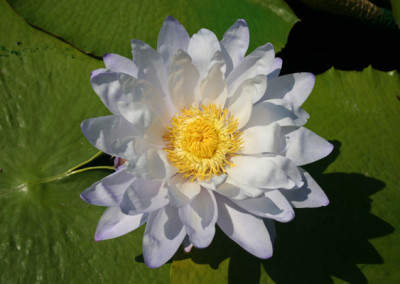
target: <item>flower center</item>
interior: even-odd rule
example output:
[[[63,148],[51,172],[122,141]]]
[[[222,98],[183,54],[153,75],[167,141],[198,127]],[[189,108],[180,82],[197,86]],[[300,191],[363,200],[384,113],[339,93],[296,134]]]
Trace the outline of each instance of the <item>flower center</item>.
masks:
[[[165,150],[171,163],[177,168],[179,173],[182,173],[184,178],[189,178],[193,182],[197,177],[201,180],[207,180],[213,176],[217,176],[225,172],[225,166],[234,166],[229,160],[240,148],[242,141],[240,137],[242,133],[237,130],[238,125],[238,121],[228,114],[227,109],[222,109],[212,104],[207,106],[202,105],[201,108],[191,106],[189,109],[183,109],[179,115],[175,115],[171,120],[171,125],[164,136],[167,143]]]

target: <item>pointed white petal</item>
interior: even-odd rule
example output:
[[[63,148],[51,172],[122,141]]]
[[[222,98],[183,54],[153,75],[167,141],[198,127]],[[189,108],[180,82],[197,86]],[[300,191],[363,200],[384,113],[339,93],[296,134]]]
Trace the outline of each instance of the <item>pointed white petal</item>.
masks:
[[[193,58],[193,63],[199,71],[201,79],[206,75],[207,70],[212,58],[217,51],[222,51],[218,40],[214,33],[206,29],[201,29],[198,33],[194,34],[190,40],[188,48],[188,54]]]
[[[90,80],[92,87],[101,100],[108,109],[114,114],[118,114],[120,113],[117,106],[119,102],[126,102],[131,101],[124,92],[123,85],[132,80],[137,80],[129,75],[123,73],[119,73],[105,69],[99,69],[92,72]]]
[[[126,170],[121,169],[95,183],[81,193],[81,198],[85,201],[91,204],[102,206],[114,207],[119,205],[126,190],[129,186],[136,178],[125,171]]]
[[[123,213],[131,215],[141,213],[149,213],[159,209],[169,203],[168,193],[167,188],[165,182],[154,180],[135,179],[133,183],[128,187],[122,199],[120,206]]]
[[[187,179],[185,179],[179,174],[178,174],[168,180],[168,187],[169,195],[171,200],[171,204],[176,207],[182,207],[188,203],[200,193],[200,185],[196,182],[191,182]]]
[[[232,68],[237,66],[244,58],[244,56],[248,48],[249,44],[249,31],[248,26],[245,20],[239,19],[226,31],[221,42],[221,44],[224,48],[229,56],[232,62]],[[231,70],[226,70],[228,75],[231,71]]]
[[[208,246],[211,242],[214,236],[215,232],[215,225],[217,218],[218,213],[216,201],[213,193],[203,188],[199,194],[188,204],[180,208],[179,209],[179,215],[185,227],[186,232],[194,246],[198,248],[204,248]]]
[[[194,65],[192,64],[190,56],[182,50],[179,50],[173,58],[171,63],[169,75],[168,82],[169,93],[173,102],[175,106],[178,110],[191,105],[194,101],[195,89],[198,83],[200,74]]]
[[[309,173],[302,169],[300,169],[303,176],[304,184],[301,188],[292,190],[283,190],[281,191],[284,195],[291,203],[295,208],[312,208],[324,206],[328,205],[329,201],[326,195]]]
[[[167,153],[163,150],[150,149],[146,152],[132,158],[128,161],[124,169],[138,178],[147,179],[167,180],[171,176],[176,173],[176,169],[168,163]]]
[[[257,188],[268,188],[272,189],[279,188],[292,188],[295,184],[279,166],[273,162],[273,159],[267,157],[257,158],[259,157],[241,156],[236,156],[231,158],[232,163],[236,166],[227,169],[228,176],[240,184],[248,185]]]
[[[189,43],[190,37],[185,29],[177,20],[170,16],[168,16],[165,20],[161,28],[158,39],[157,44],[157,51],[161,56],[164,62],[168,66],[171,60],[179,49],[186,51]]]
[[[141,135],[142,132],[137,129],[120,115],[108,116],[100,117],[84,120],[81,125],[82,132],[92,145],[98,149],[112,156],[122,157],[126,159],[134,155],[134,137]]]
[[[267,75],[267,77],[268,81],[279,76],[280,73],[282,68],[282,64],[283,62],[281,58],[277,57],[274,60],[273,64]]]
[[[119,207],[109,207],[103,214],[97,226],[95,236],[95,240],[97,241],[115,238],[121,236],[130,232],[136,229],[145,223],[147,220],[148,214],[127,215],[122,213]]]
[[[227,98],[228,94],[227,88],[225,82],[224,75],[218,65],[214,65],[214,67],[209,71],[207,75],[200,84],[200,89],[201,104],[205,105],[214,104],[217,106],[224,106]]]
[[[236,204],[245,210],[257,216],[264,218],[268,218],[276,220],[282,222],[288,222],[294,218],[294,212],[292,207],[285,197],[280,192],[279,190],[273,190],[265,193],[264,196],[256,198],[250,198],[242,200],[233,200]]]
[[[103,60],[106,67],[106,68],[119,73],[125,73],[133,77],[137,77],[137,67],[132,60],[117,54],[107,53],[109,54],[104,55]]]
[[[228,199],[217,194],[216,197],[218,208],[218,216],[217,223],[224,233],[244,249],[257,257],[264,259],[271,257],[273,250],[271,240],[268,232],[264,224],[262,219],[246,212],[238,206]]]
[[[333,149],[333,145],[324,139],[313,132],[303,127],[301,127],[295,131],[291,132],[287,134],[288,140],[288,148],[285,156],[292,160],[298,165],[303,165],[308,164],[321,159],[327,156]]]
[[[234,68],[227,78],[228,88],[230,94],[234,93],[239,86],[246,80],[254,77],[258,75],[266,75],[271,68],[274,61],[274,57],[275,55],[273,47],[271,44],[267,44],[259,47],[250,54],[244,58],[236,68]]]
[[[137,78],[145,80],[152,83],[161,93],[166,94],[168,89],[167,88],[167,72],[165,64],[161,58],[159,53],[146,43],[139,40],[132,40],[131,43],[133,58],[134,63],[138,66],[138,73]]]
[[[241,137],[243,141],[242,148],[238,153],[247,154],[270,153],[279,153],[285,149],[286,144],[286,140],[285,136],[281,132],[281,128],[278,123],[272,123],[265,126],[255,126],[244,130]]]
[[[253,110],[252,95],[251,93],[247,93],[245,88],[240,88],[235,94],[233,97],[229,98],[227,105],[227,110],[228,108],[229,113],[233,115],[235,119],[238,119],[238,129],[240,129],[244,127],[248,122],[251,116],[252,110]]]
[[[301,106],[307,98],[311,92],[313,88],[315,82],[315,78],[313,74],[309,73],[296,73],[277,77],[272,79],[268,81],[268,86],[262,100],[277,99],[283,99],[291,102],[296,108]]]
[[[143,239],[143,255],[146,265],[151,268],[155,268],[161,266],[169,260],[177,250],[182,242],[186,234],[182,223],[179,218],[178,209],[168,206],[166,206],[150,214],[146,227]]]

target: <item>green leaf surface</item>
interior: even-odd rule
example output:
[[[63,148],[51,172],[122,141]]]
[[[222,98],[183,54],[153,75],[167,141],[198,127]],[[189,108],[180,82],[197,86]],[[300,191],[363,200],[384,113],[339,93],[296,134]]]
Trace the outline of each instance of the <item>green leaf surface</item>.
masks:
[[[35,30],[20,19],[4,1],[0,1],[0,147],[1,151],[0,160],[0,283],[130,283],[169,283],[169,265],[150,273],[141,259],[141,242],[143,229],[119,239],[95,243],[94,236],[96,225],[104,209],[87,204],[79,198],[79,193],[111,171],[93,171],[67,176],[66,172],[95,155],[97,151],[87,142],[80,129],[81,120],[91,117],[110,114],[89,86],[89,75],[91,70],[102,67],[102,63],[85,55],[66,44],[42,32]]]
[[[194,250],[188,255],[180,253],[175,256],[171,269],[171,283],[223,283],[228,279],[230,283],[339,283],[400,283],[400,260],[398,256],[400,233],[400,175],[400,149],[397,142],[400,138],[400,102],[397,96],[400,88],[400,75],[396,72],[381,72],[368,68],[360,72],[331,70],[316,77],[316,86],[303,107],[312,115],[306,126],[323,137],[332,141],[335,147],[334,152],[325,159],[306,167],[325,191],[330,199],[330,203],[327,207],[315,209],[296,209],[296,219],[286,224],[277,223],[277,234],[274,255],[271,259],[263,261],[251,256],[218,231],[213,243],[209,248],[202,250]]]
[[[393,16],[398,26],[400,27],[400,1],[396,0],[391,0],[392,10]]]
[[[286,41],[289,32],[297,19],[283,0],[272,0],[268,1],[258,0],[223,0],[219,1],[207,0],[185,0],[171,1],[157,0],[115,1],[101,0],[91,1],[69,0],[47,0],[38,2],[33,0],[8,0],[16,12],[26,19],[29,23],[61,38],[87,53],[102,56],[106,53],[117,53],[131,58],[130,40],[134,38],[142,40],[155,47],[159,30],[166,16],[172,16],[178,19],[186,28],[190,34],[196,33],[200,28],[207,28],[215,32],[220,39],[223,34],[237,19],[242,18],[247,20],[251,30],[251,50],[267,42],[273,43],[276,49],[280,50]]]

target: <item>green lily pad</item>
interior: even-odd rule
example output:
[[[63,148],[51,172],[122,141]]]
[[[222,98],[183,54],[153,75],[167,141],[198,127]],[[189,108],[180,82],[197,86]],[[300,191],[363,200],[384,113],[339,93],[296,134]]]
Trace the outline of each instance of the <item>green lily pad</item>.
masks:
[[[106,53],[117,53],[131,58],[130,40],[133,38],[142,40],[155,47],[158,33],[166,16],[172,16],[178,19],[187,29],[190,35],[196,32],[201,28],[207,28],[213,30],[220,39],[223,34],[237,19],[242,18],[248,21],[252,37],[250,50],[268,42],[273,43],[277,50],[281,49],[286,41],[289,31],[297,20],[293,13],[283,0],[264,1],[256,0],[245,1],[239,0],[224,0],[220,1],[206,0],[195,0],[165,1],[161,0],[149,1],[144,0],[134,1],[115,1],[99,0],[95,1],[63,0],[28,1],[23,0],[8,0],[13,9],[31,24],[63,39],[87,53],[102,56]]]
[[[103,170],[73,174],[72,169],[97,153],[81,133],[80,124],[82,120],[91,117],[109,114],[89,85],[90,70],[102,67],[102,63],[81,53],[65,43],[31,27],[21,20],[4,1],[0,1],[1,16],[0,21],[0,159],[0,283],[130,283],[147,283],[152,282],[169,283],[169,264],[151,274],[141,258],[141,242],[143,229],[119,239],[95,243],[94,236],[96,225],[104,209],[84,203],[79,197],[80,192],[111,171]]]
[[[400,2],[395,0],[391,0],[392,10],[393,16],[395,20],[396,21],[398,26],[400,27]]]
[[[316,87],[303,107],[312,115],[306,126],[320,135],[332,141],[335,146],[334,152],[325,159],[306,167],[326,192],[331,202],[327,207],[315,209],[298,209],[294,220],[286,224],[277,223],[277,234],[274,255],[271,259],[263,261],[250,255],[218,231],[212,246],[203,250],[194,250],[188,255],[180,253],[175,256],[171,269],[171,283],[223,283],[228,279],[230,283],[326,283],[332,282],[361,283],[396,283],[400,281],[400,260],[398,256],[400,233],[400,194],[399,190],[400,178],[400,149],[397,142],[400,138],[400,102],[397,96],[400,88],[400,75],[396,72],[385,73],[368,68],[360,72],[346,72],[332,69],[316,77]]]

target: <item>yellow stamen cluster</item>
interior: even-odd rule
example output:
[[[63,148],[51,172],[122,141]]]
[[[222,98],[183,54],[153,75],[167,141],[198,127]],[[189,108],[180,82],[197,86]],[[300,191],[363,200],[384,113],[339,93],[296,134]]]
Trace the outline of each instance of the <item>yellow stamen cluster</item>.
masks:
[[[242,133],[237,130],[238,125],[238,121],[228,114],[227,109],[223,109],[212,104],[200,108],[191,106],[189,109],[183,109],[179,115],[175,115],[171,120],[171,124],[163,138],[167,141],[167,145],[164,150],[168,153],[168,157],[171,162],[185,178],[189,178],[192,182],[198,178],[201,180],[208,180],[213,176],[217,176],[225,172],[226,165],[234,166],[229,160],[240,148],[242,141],[240,137]]]

